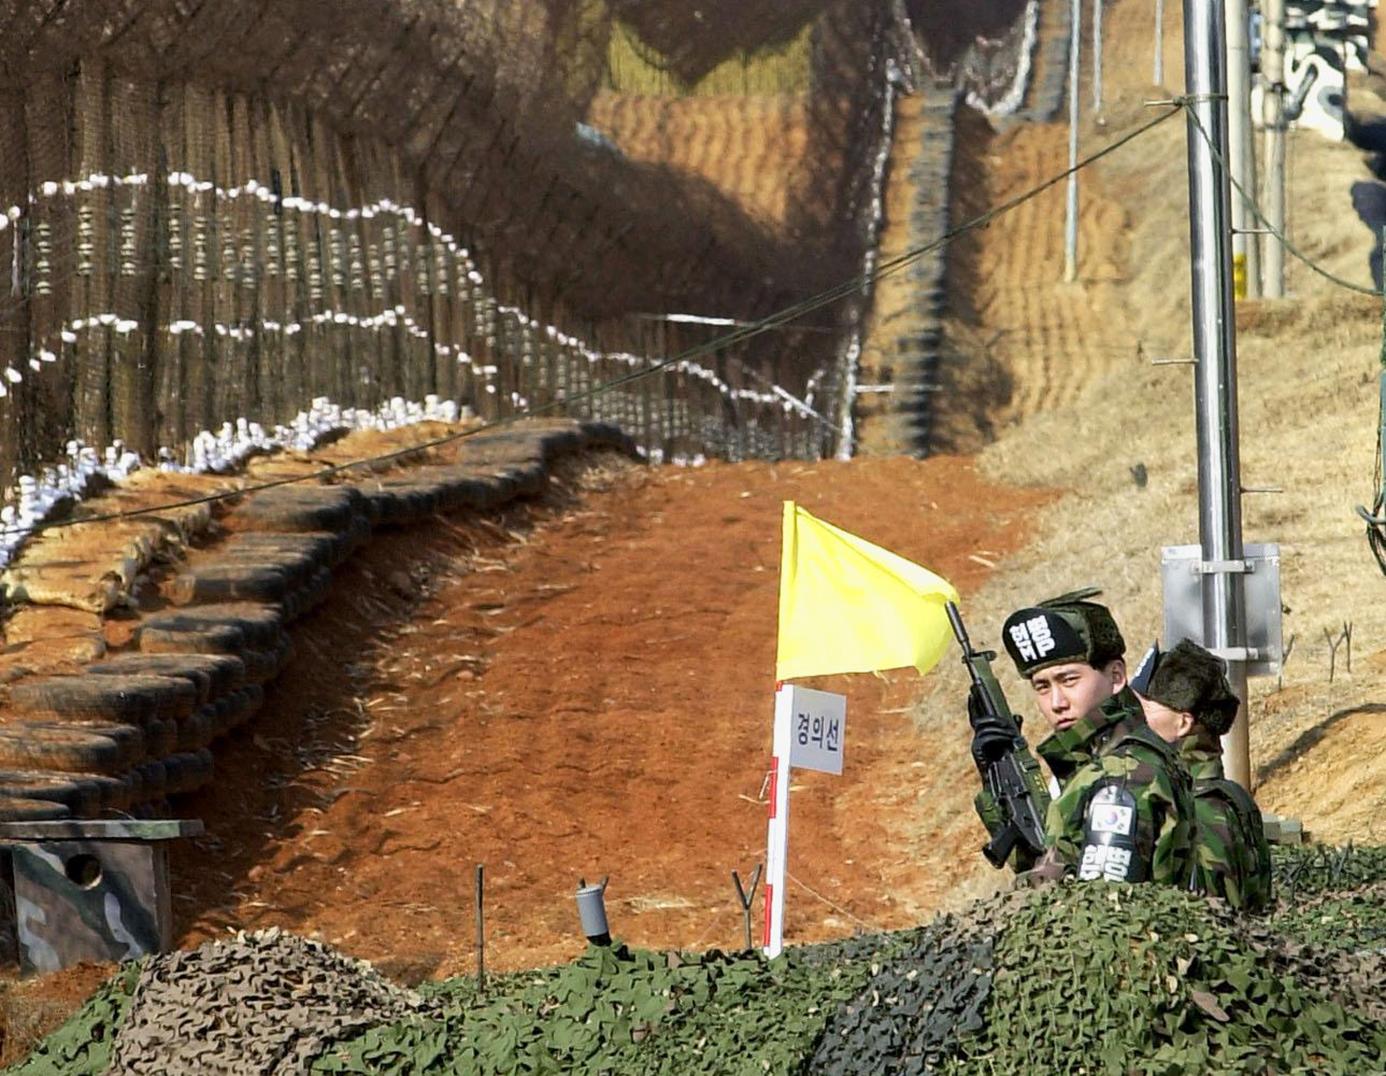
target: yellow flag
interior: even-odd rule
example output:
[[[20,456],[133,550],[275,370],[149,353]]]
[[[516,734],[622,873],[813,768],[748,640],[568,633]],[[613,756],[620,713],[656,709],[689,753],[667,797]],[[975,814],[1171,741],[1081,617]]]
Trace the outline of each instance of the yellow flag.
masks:
[[[936,664],[952,637],[944,603],[959,601],[955,588],[942,577],[891,552],[818,519],[789,501],[784,503],[784,532],[780,583],[777,680],[815,675],[882,670],[912,666],[924,674]]]

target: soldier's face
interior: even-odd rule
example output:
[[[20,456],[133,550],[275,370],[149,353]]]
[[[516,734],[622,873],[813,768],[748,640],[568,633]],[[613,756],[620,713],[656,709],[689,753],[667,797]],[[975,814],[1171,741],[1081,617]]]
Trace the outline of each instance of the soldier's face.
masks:
[[[1174,743],[1192,731],[1194,723],[1194,715],[1185,711],[1177,711],[1154,700],[1137,695],[1147,723],[1165,742]]]
[[[1119,691],[1125,684],[1125,663],[1118,659],[1099,669],[1083,662],[1067,663],[1049,667],[1034,674],[1031,678],[1039,709],[1057,731],[1063,731],[1094,711]]]

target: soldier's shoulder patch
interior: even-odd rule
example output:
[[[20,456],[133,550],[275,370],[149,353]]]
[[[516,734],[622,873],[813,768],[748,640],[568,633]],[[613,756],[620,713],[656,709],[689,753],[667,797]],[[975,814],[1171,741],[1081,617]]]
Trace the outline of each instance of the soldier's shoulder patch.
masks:
[[[1093,797],[1089,810],[1089,832],[1127,836],[1135,834],[1136,812],[1132,797],[1118,786],[1108,785],[1100,789]]]

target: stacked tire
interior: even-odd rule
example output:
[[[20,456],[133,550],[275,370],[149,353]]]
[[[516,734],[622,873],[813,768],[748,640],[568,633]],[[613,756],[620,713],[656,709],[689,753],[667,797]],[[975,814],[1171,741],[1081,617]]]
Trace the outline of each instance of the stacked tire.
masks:
[[[482,435],[468,440],[458,463],[421,465],[351,484],[277,486],[247,495],[222,522],[230,532],[213,546],[194,551],[187,567],[162,585],[165,609],[144,616],[133,636],[134,648],[86,666],[81,675],[28,677],[10,684],[6,719],[0,725],[0,820],[167,813],[167,798],[195,790],[213,780],[215,744],[249,720],[263,705],[265,686],[278,675],[293,652],[287,626],[319,604],[329,592],[333,570],[368,540],[373,528],[411,526],[439,514],[487,512],[515,498],[540,494],[548,483],[548,465],[559,456],[586,448],[612,448],[635,457],[633,445],[617,428],[605,425],[565,423]]]

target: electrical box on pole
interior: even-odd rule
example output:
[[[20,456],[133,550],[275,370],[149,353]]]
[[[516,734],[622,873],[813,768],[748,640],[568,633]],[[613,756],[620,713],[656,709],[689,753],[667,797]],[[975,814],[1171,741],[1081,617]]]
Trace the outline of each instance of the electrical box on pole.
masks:
[[[1245,651],[1231,656],[1246,662],[1246,676],[1274,676],[1281,672],[1283,660],[1283,624],[1280,579],[1280,550],[1278,545],[1244,545],[1244,559],[1241,564],[1227,566],[1242,572],[1247,626],[1247,643]],[[1164,546],[1161,562],[1163,614],[1162,644],[1168,649],[1185,638],[1205,646],[1203,612],[1203,578],[1210,566],[1204,561],[1200,545]]]

